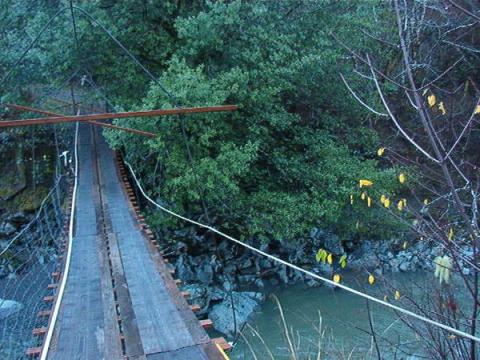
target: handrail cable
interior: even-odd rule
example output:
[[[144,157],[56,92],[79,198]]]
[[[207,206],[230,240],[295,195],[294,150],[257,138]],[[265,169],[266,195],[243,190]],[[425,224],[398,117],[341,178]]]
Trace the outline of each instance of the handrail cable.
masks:
[[[52,315],[49,320],[49,325],[42,348],[40,360],[46,360],[47,358],[50,345],[52,339],[56,321],[59,313],[69,273],[72,253],[74,222],[74,220],[78,183],[78,172],[79,168],[78,151],[78,141],[79,123],[76,123],[74,154],[75,163],[74,176],[74,184],[70,216],[69,220],[68,241],[67,251],[63,275],[62,276],[61,283],[57,295]]]

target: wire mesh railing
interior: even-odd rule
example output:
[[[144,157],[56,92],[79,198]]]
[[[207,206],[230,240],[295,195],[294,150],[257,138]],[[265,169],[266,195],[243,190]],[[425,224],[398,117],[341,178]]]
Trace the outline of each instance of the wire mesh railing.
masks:
[[[49,318],[48,314],[52,307],[54,298],[56,277],[62,266],[62,253],[65,249],[65,241],[68,229],[65,227],[70,199],[69,195],[72,182],[72,172],[70,160],[65,159],[65,149],[71,148],[73,126],[67,126],[60,130],[62,143],[57,145],[57,158],[54,165],[56,169],[56,177],[52,186],[29,222],[9,239],[0,242],[0,359],[20,359],[27,358],[26,349],[41,346],[43,339],[42,332],[48,325]],[[63,158],[59,152],[64,152]]]

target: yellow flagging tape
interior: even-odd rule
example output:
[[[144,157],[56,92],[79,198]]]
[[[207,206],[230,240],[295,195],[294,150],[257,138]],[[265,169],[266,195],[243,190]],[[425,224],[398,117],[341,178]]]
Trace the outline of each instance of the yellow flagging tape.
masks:
[[[218,343],[215,343],[216,346],[219,351],[222,355],[225,360],[230,360],[230,359],[223,349],[222,348]]]

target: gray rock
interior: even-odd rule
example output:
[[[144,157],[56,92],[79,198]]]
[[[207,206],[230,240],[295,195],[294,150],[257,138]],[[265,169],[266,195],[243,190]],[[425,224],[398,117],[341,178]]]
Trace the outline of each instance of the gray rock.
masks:
[[[329,232],[324,234],[323,241],[325,249],[333,253],[333,254],[340,255],[344,253],[345,251],[340,240],[338,236],[332,233]]]
[[[249,258],[248,258],[241,262],[241,263],[239,267],[239,269],[245,269],[249,268],[253,266],[253,263],[251,259]]]
[[[262,279],[256,279],[255,282],[255,286],[259,288],[264,288],[265,285]]]
[[[278,279],[274,277],[273,277],[269,279],[270,284],[273,286],[278,286],[280,283]]]
[[[405,272],[409,270],[410,269],[410,265],[411,263],[407,261],[405,261],[401,263],[398,268],[399,268],[400,271]]]
[[[180,279],[186,282],[195,280],[195,275],[193,271],[192,272],[192,268],[188,263],[188,259],[187,255],[180,255],[177,260],[176,264],[176,268],[178,276]]]
[[[392,272],[397,272],[399,271],[399,267],[401,263],[401,260],[398,258],[393,258],[389,263]]]
[[[25,212],[21,211],[18,212],[13,214],[8,217],[8,221],[17,224],[25,224],[29,222],[29,218],[27,214]]]
[[[205,284],[211,284],[213,280],[214,273],[213,269],[211,265],[207,263],[202,265],[204,266],[200,266],[197,271],[197,279],[201,282]]]
[[[210,311],[208,316],[212,320],[216,330],[230,336],[235,333],[235,330],[239,330],[248,319],[251,314],[256,310],[259,305],[258,301],[252,298],[251,294],[240,292],[232,292],[231,295],[218,304],[214,305]],[[235,312],[235,318],[237,329],[235,329],[233,312]],[[232,298],[233,300],[233,307],[232,304]]]
[[[241,285],[250,285],[254,283],[255,283],[256,279],[257,279],[256,276],[252,275],[241,275],[237,277],[238,281],[240,284]]]
[[[218,301],[222,300],[227,296],[227,292],[219,288],[214,287],[209,290],[208,295],[212,301]]]
[[[317,281],[312,279],[309,279],[306,281],[306,285],[309,287],[317,287],[321,286],[321,283]]]
[[[288,284],[289,281],[287,273],[287,269],[286,266],[282,265],[281,265],[278,272],[278,276],[281,281],[286,284]]]
[[[206,304],[208,292],[207,288],[205,286],[198,284],[189,284],[184,286],[183,286],[182,290],[184,291],[188,291],[190,294],[190,299],[193,303],[198,304],[202,309]]]
[[[12,300],[8,300],[0,299],[0,319],[4,319],[22,310],[23,306],[21,303]]]
[[[366,254],[363,256],[359,258],[354,258],[347,263],[347,266],[352,270],[357,271],[361,271],[367,269],[374,269],[379,268],[381,264],[379,259],[376,255],[372,253],[373,254]]]
[[[9,222],[2,222],[4,223],[0,224],[0,237],[7,237],[11,235],[16,232],[17,228],[16,226]]]

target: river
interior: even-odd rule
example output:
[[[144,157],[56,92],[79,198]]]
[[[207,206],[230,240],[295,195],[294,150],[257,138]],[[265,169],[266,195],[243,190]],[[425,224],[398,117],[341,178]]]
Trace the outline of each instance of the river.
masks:
[[[369,318],[365,299],[342,290],[334,290],[325,286],[311,288],[301,285],[266,289],[268,293],[276,295],[281,304],[289,331],[293,332],[292,341],[298,350],[299,359],[317,359],[320,338],[322,348],[327,350],[321,359],[378,359],[370,334]],[[370,303],[372,322],[377,335],[382,359],[391,359],[395,358],[406,359],[416,359],[422,356],[419,352],[421,339],[400,320],[393,311],[381,305]],[[270,297],[253,316],[250,323],[259,333],[266,345],[250,330],[244,329],[245,336],[259,359],[270,359],[264,345],[269,348],[275,359],[291,359],[283,325],[276,302]],[[426,290],[430,289],[436,281],[432,273],[412,273],[392,274],[387,276],[384,285],[379,281],[370,286],[366,276],[360,278],[353,274],[346,274],[344,282],[358,289],[364,287],[367,292],[381,298],[387,295],[390,302],[401,305],[402,299],[395,301],[395,290],[399,291],[401,296],[418,296]],[[254,359],[245,340],[240,339],[231,354],[232,359],[243,360]],[[388,344],[401,344],[400,349]],[[321,315],[321,331],[318,329]]]

